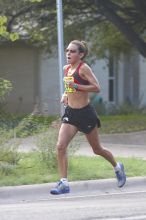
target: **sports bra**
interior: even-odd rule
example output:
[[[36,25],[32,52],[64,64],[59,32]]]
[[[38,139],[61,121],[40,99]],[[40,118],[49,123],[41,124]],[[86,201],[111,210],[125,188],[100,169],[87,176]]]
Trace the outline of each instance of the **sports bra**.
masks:
[[[74,82],[77,84],[85,85],[89,85],[89,82],[81,77],[79,74],[79,70],[81,66],[82,66],[84,62],[80,62],[75,71],[75,72],[70,76],[74,78]],[[65,72],[65,76],[67,76],[68,72],[71,67],[71,65],[69,65],[65,71],[64,74]]]

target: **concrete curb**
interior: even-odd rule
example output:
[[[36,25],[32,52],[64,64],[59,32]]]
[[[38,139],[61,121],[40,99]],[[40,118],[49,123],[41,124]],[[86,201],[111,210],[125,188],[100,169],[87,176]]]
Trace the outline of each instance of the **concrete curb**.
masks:
[[[66,195],[82,195],[86,193],[95,194],[115,193],[119,192],[130,191],[134,189],[134,190],[141,191],[144,189],[146,192],[146,177],[133,177],[131,178],[127,178],[127,182],[123,188],[118,188],[116,185],[116,179],[91,180],[70,182],[71,193]],[[50,189],[57,183],[48,183],[46,184],[25,185],[20,186],[16,186],[0,187],[0,204],[8,203],[12,203],[16,201],[22,202],[26,202],[32,200],[36,201],[37,200],[48,200],[55,196],[50,195]]]
[[[72,182],[70,183],[70,187],[75,191],[81,191],[79,190],[90,191],[105,191],[113,189],[115,190],[119,190],[119,188],[117,186],[117,182],[116,178],[112,179],[93,180],[83,181]],[[127,182],[126,183],[124,188],[123,186],[123,190],[125,187],[127,188],[146,185],[146,177],[129,177],[131,178],[127,178]]]

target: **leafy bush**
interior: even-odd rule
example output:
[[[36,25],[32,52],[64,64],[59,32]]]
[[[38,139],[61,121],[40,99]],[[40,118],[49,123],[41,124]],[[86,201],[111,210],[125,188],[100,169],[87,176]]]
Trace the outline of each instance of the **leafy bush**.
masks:
[[[19,137],[26,137],[30,135],[33,135],[40,132],[46,131],[46,130],[54,119],[56,118],[55,116],[51,116],[45,117],[47,116],[42,116],[32,115],[33,114],[29,115],[23,118],[22,120],[15,129],[16,131],[16,136]]]
[[[18,150],[19,142],[13,137],[15,137],[14,130],[6,125],[4,124],[5,120],[0,125],[0,172],[6,175],[8,175],[14,168],[17,164],[19,160],[19,155]],[[0,121],[2,122],[2,120]]]
[[[58,137],[58,129],[51,127],[50,127],[48,132],[43,134],[40,138],[37,145],[40,153],[40,157],[41,161],[42,161],[46,164],[48,168],[52,170],[52,169],[56,169],[58,165],[56,154],[56,145]],[[78,149],[79,143],[77,139],[75,139],[69,144],[68,149],[68,154],[70,157],[73,156],[77,149]]]
[[[2,78],[0,78],[0,100],[3,100],[4,96],[9,92],[12,90],[12,83],[9,81]]]
[[[50,128],[49,127],[49,132],[45,133],[42,135],[41,136],[38,142],[38,149],[40,153],[40,157],[41,161],[43,161],[47,166],[50,170],[58,168],[57,167],[57,163],[56,150],[55,148],[57,140],[58,132],[56,129]]]
[[[6,141],[7,137],[8,137],[7,133],[4,133],[3,136],[1,134],[0,139],[0,172],[5,173],[3,174],[8,175],[15,167],[18,163],[20,158],[18,151],[18,145],[19,145],[18,141],[15,141],[14,139],[10,141]]]
[[[5,111],[4,108],[0,108],[0,129],[7,130],[7,131],[11,129],[14,129],[19,123],[22,119],[22,117],[16,116],[15,116],[12,114]]]

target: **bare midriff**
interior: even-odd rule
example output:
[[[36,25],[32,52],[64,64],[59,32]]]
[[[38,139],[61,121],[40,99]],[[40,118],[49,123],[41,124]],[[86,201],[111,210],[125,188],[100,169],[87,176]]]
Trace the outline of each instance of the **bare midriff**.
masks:
[[[73,93],[67,93],[68,99],[68,105],[72,108],[73,108],[77,109],[82,108],[88,105],[89,103],[89,97],[88,92],[77,91]]]

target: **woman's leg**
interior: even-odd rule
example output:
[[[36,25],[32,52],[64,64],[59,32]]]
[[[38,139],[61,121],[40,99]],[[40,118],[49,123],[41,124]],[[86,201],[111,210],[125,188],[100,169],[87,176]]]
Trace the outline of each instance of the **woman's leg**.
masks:
[[[113,167],[116,167],[117,164],[114,157],[113,156],[111,152],[101,146],[99,139],[98,128],[96,127],[88,134],[86,134],[86,137],[93,150],[94,153],[103,157],[112,164]]]
[[[57,153],[58,161],[58,165],[60,176],[60,178],[67,178],[68,161],[67,160],[67,147],[70,142],[77,132],[78,131],[76,127],[72,125],[68,124],[62,123],[59,133],[57,145]]]
[[[99,139],[98,128],[96,127],[88,134],[86,134],[86,137],[92,148],[95,154],[99,155],[103,157],[112,164],[115,170],[115,172],[117,179],[118,183],[118,187],[123,187],[126,182],[126,175],[124,169],[124,167],[122,163],[117,163],[111,152],[101,146]]]

